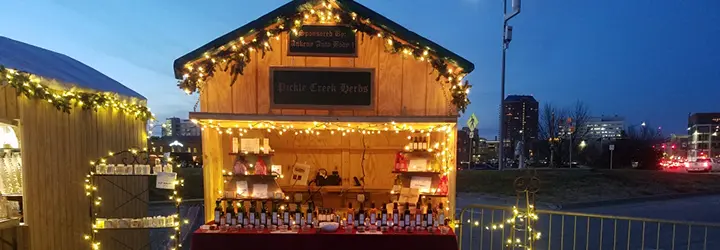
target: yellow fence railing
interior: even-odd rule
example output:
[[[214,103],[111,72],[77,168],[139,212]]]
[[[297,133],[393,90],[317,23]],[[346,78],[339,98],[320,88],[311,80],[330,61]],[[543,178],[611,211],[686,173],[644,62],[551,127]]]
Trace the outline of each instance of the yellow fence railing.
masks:
[[[537,220],[533,221],[533,232],[526,232],[522,224],[530,221],[517,220],[510,224],[514,208],[488,205],[470,205],[463,208],[459,214],[460,222],[457,229],[459,248],[463,250],[498,250],[521,249],[546,250],[600,250],[604,249],[609,250],[673,250],[677,249],[698,250],[720,250],[720,224],[629,217],[542,210],[536,210]],[[531,242],[524,246],[523,242]]]

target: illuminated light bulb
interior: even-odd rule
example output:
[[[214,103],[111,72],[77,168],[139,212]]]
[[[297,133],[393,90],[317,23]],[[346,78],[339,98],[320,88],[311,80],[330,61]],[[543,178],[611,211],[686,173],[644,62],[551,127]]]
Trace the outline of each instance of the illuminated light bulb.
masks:
[[[393,45],[393,43],[392,39],[387,39],[388,46],[389,45]]]

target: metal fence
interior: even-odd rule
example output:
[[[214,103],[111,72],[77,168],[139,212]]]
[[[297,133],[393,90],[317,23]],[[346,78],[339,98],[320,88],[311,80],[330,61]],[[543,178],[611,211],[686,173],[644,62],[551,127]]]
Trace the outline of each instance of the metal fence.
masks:
[[[497,250],[520,249],[547,250],[583,249],[588,250],[616,249],[637,250],[673,250],[677,249],[708,250],[720,249],[720,224],[652,219],[557,211],[535,210],[539,219],[533,223],[534,232],[524,232],[522,228],[506,223],[511,218],[513,213],[511,207],[507,207],[484,205],[471,205],[462,209],[459,216],[461,223],[457,229],[459,246],[461,250]],[[539,238],[527,246],[520,247],[513,242],[525,241],[539,234]]]

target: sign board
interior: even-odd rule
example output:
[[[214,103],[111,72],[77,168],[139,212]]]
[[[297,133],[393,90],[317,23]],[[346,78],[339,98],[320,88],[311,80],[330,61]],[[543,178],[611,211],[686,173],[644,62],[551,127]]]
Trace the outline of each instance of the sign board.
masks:
[[[347,68],[308,68],[270,67],[271,108],[293,108],[344,109],[374,109],[374,98],[375,88],[374,81],[375,69]]]
[[[291,32],[288,44],[288,55],[295,56],[349,57],[357,57],[357,42],[356,33],[348,26],[311,25],[304,25],[295,35]]]
[[[612,151],[615,149],[615,145],[611,145],[613,144],[609,145],[609,150]]]
[[[170,190],[174,189],[175,182],[177,174],[178,173],[159,172],[158,174],[157,172],[156,184],[156,188],[161,189],[170,189]]]
[[[478,124],[478,120],[474,113],[473,113],[468,120],[466,124],[467,124],[468,128],[472,131],[476,128]]]

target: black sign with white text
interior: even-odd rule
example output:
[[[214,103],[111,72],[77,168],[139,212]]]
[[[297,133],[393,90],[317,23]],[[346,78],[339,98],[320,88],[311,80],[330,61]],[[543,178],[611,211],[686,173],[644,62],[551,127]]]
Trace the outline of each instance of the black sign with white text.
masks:
[[[311,68],[271,68],[271,102],[274,107],[313,108],[331,109],[336,108],[372,108],[374,104],[373,100],[374,92],[374,69]]]
[[[288,43],[288,55],[303,56],[325,56],[348,57],[357,57],[356,36],[350,27],[346,26],[305,25],[300,29],[296,35],[291,33]]]

